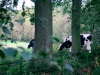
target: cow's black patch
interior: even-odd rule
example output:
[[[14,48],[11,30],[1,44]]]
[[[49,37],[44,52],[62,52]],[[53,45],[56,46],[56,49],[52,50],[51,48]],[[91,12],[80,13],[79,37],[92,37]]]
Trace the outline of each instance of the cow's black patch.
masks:
[[[81,41],[81,45],[85,45],[84,44],[85,39],[83,35],[80,35]]]
[[[34,39],[32,39],[29,44],[28,47],[29,48],[34,46]]]
[[[90,34],[87,38],[90,42],[92,38],[92,37]]]
[[[72,41],[71,43],[68,39],[67,42],[66,40],[64,44],[66,48],[70,48],[72,45]]]
[[[70,48],[72,46],[72,42],[71,42],[68,40],[67,40],[63,43],[62,43],[59,49],[60,52],[63,48]]]

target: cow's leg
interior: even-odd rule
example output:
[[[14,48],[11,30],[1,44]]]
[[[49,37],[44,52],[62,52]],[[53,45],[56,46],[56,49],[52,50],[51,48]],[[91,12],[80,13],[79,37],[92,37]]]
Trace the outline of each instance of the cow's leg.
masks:
[[[71,46],[69,49],[69,52],[71,52],[72,48]]]
[[[90,54],[91,52],[91,45],[90,47],[91,42],[89,40],[87,43],[87,47],[86,47],[89,52]]]
[[[88,50],[90,54],[91,52],[91,46],[87,46],[87,50]]]

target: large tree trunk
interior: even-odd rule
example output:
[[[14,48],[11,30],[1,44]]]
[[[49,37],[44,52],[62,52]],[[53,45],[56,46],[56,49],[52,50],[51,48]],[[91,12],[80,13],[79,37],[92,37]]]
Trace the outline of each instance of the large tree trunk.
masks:
[[[80,18],[81,4],[81,0],[72,0],[72,28],[71,26],[72,30],[72,53],[78,53],[81,49],[80,35]]]
[[[35,5],[35,40],[34,51],[32,51],[37,53],[42,50],[42,51],[46,51],[49,50],[49,53],[52,53],[52,39],[51,41],[52,35],[52,7],[51,0],[36,0]]]

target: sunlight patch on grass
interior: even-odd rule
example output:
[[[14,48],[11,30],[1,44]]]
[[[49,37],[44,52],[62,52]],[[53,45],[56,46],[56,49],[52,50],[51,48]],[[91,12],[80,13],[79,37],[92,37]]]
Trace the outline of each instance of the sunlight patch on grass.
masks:
[[[58,51],[59,43],[54,43],[53,46],[53,53],[57,53]]]
[[[4,46],[12,47],[17,48],[18,46],[22,47],[27,48],[27,47],[29,43],[27,42],[22,42],[16,41],[16,44],[14,41],[13,43],[10,41],[5,41],[7,42],[3,41],[0,41],[0,45],[1,44]]]

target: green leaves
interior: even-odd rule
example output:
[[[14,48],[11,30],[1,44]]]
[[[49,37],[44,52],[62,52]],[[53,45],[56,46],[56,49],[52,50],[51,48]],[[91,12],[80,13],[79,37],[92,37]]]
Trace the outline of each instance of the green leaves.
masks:
[[[43,0],[43,2],[46,2],[46,0]]]
[[[48,54],[46,52],[42,51],[40,51],[39,54],[41,56],[45,58],[46,58]]]
[[[25,0],[22,5],[23,12],[25,9],[24,8],[25,4]]]
[[[18,47],[18,49],[21,53],[22,58],[27,61],[31,59],[32,58],[33,58],[37,59],[38,57],[38,55],[33,53],[29,51],[31,49],[27,49],[22,47]]]
[[[0,22],[0,27],[2,27],[2,22]]]
[[[36,0],[31,0],[32,2],[36,2]]]
[[[24,52],[26,51],[22,52],[22,57],[26,60],[30,60],[32,57],[32,53],[28,52]]]
[[[56,42],[60,42],[60,40],[58,38],[54,37],[53,38]]]
[[[10,29],[13,30],[14,25],[11,21],[9,24],[10,25]]]
[[[97,67],[94,71],[94,75],[100,75],[100,67]]]
[[[5,38],[5,35],[3,34],[2,33],[0,37],[1,39]]]
[[[12,44],[13,42],[16,43],[16,42],[12,37],[11,40]]]
[[[13,0],[13,6],[17,6],[18,2],[18,0]]]
[[[0,56],[1,58],[5,58],[5,55],[3,51],[1,49],[0,52]]]
[[[30,21],[32,25],[35,23],[35,14],[31,14],[33,15],[30,15]]]
[[[74,71],[73,67],[69,64],[67,64],[69,63],[65,64],[65,68],[73,72],[74,72]]]
[[[4,33],[9,34],[10,36],[11,33],[7,27],[2,27]]]
[[[17,54],[17,50],[14,48],[6,48],[5,50],[4,48],[4,52],[7,56],[8,55],[12,57],[15,57]]]
[[[23,17],[27,14],[25,12],[24,10],[21,14]]]

